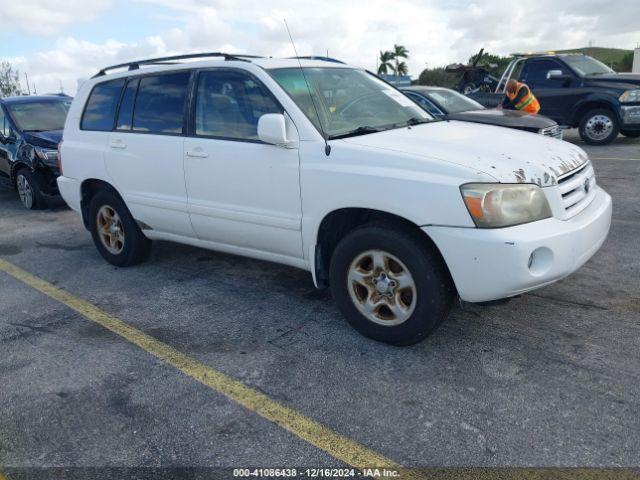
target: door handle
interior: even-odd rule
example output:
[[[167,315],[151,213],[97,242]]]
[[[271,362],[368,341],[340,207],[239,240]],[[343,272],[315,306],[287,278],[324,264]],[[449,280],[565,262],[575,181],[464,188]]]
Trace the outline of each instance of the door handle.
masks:
[[[116,149],[125,149],[127,145],[121,140],[114,140],[110,143],[110,147]]]
[[[185,153],[188,157],[199,158],[206,158],[210,155],[208,153],[198,148],[194,149],[196,150],[189,150]]]

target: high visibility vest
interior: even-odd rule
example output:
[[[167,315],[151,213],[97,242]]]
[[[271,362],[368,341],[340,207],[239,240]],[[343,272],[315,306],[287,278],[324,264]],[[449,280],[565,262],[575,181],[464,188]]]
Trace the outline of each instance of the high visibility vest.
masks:
[[[513,100],[517,98],[520,91],[525,85],[521,83],[518,83],[516,93],[512,95],[508,93],[506,94],[512,102],[515,108],[518,110],[533,114],[537,114],[540,109],[540,105],[538,101],[527,86],[528,93],[521,98],[517,103]]]

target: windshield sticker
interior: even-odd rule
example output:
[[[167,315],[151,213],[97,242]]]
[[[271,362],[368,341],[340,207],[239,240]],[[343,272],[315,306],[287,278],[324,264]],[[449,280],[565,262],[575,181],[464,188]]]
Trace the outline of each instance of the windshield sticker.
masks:
[[[399,104],[404,107],[414,107],[415,103],[407,97],[401,93],[397,91],[393,90],[385,90],[387,89],[381,91],[394,100]]]

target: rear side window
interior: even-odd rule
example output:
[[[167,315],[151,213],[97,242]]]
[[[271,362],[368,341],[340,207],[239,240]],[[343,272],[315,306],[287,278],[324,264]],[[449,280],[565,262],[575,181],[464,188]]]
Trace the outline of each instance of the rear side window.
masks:
[[[117,130],[131,130],[132,126],[133,112],[135,98],[139,82],[140,82],[139,78],[134,78],[129,80],[122,96],[122,100],[120,104],[118,119],[116,127]]]
[[[110,131],[114,128],[115,114],[120,97],[120,94],[125,81],[124,79],[117,79],[98,84],[94,87],[87,102],[81,123],[81,130]]]
[[[133,115],[133,131],[137,132],[161,134],[181,134],[183,130],[185,101],[187,96],[191,72],[185,71],[176,73],[149,76],[141,77],[139,85]]]

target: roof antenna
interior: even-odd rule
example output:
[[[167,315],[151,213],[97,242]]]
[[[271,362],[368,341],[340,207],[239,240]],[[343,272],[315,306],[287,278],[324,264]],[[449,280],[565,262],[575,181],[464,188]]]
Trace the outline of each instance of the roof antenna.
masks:
[[[298,61],[301,72],[304,80],[307,87],[310,98],[315,111],[323,138],[325,142],[325,152],[326,156],[329,156],[331,152],[331,147],[328,143],[327,136],[322,125],[322,121],[319,114],[317,106],[312,94],[311,90],[310,85],[307,79],[303,68],[289,28],[286,19],[284,19],[285,26],[287,30],[289,37],[293,47],[296,58]]]

